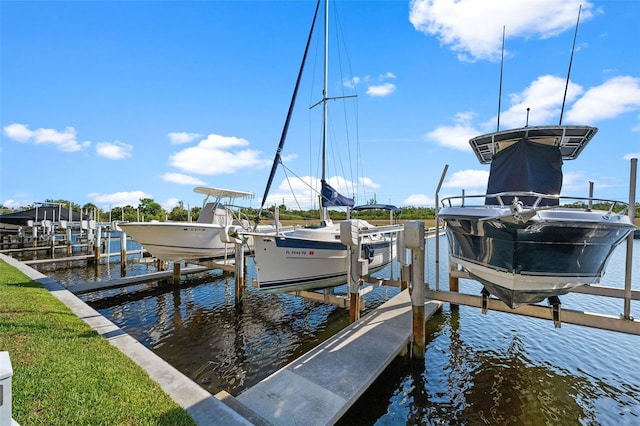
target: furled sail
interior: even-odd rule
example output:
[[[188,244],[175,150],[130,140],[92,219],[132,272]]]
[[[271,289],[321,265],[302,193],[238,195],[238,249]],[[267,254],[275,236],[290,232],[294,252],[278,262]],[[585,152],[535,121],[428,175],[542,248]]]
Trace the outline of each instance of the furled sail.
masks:
[[[347,206],[351,207],[354,206],[354,199],[345,196],[340,194],[337,190],[330,186],[326,181],[322,180],[321,183],[322,184],[321,193],[322,200],[321,203],[323,207],[340,206]]]

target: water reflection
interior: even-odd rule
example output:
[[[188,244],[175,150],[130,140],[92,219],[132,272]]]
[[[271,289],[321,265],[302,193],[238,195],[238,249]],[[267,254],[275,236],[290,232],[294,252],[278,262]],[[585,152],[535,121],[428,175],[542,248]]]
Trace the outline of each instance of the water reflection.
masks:
[[[427,323],[427,353],[424,361],[397,357],[338,424],[625,424],[640,424],[640,373],[635,368],[636,349],[640,343],[639,337],[563,324],[559,330],[547,321],[490,311],[483,316],[478,308],[446,306]],[[248,287],[241,305],[236,305],[233,279],[217,270],[183,277],[180,286],[155,282],[83,296],[91,305],[157,354],[212,393],[222,390],[237,395],[345,327],[348,322],[348,310],[287,295],[266,294]],[[105,280],[120,275],[119,264],[104,262],[96,269],[79,262],[68,268],[40,265],[38,269],[64,283]],[[622,301],[577,294],[562,296],[563,307],[615,315],[622,310]],[[602,285],[622,287],[624,277],[624,251],[624,247],[614,252]],[[366,294],[365,313],[397,294],[398,289],[383,287]],[[425,268],[429,283],[434,279],[434,239],[427,243]],[[447,243],[443,239],[440,258],[441,289],[447,289]],[[155,271],[152,265],[129,263],[127,276]],[[460,280],[460,291],[479,295],[481,287],[476,281]],[[255,267],[250,259],[247,270],[248,281],[255,276]],[[640,272],[640,254],[636,254],[634,277]],[[638,305],[633,301],[631,311],[637,315]],[[347,294],[345,285],[336,291]]]
[[[457,424],[635,424],[640,414],[640,391],[637,373],[617,384],[605,378],[587,374],[582,369],[585,365],[569,351],[555,359],[545,360],[517,333],[504,333],[491,339],[486,346],[479,344],[483,336],[465,331],[465,321],[461,321],[459,309],[446,309],[428,322],[426,356],[424,362],[398,357],[341,420],[337,425]],[[563,368],[564,363],[570,364],[573,368]]]

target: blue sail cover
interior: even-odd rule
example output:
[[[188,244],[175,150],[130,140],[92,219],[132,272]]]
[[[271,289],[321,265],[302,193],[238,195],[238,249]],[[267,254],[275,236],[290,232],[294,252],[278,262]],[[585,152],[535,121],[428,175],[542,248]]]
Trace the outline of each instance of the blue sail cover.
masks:
[[[340,194],[323,179],[321,182],[322,185],[321,190],[321,204],[323,207],[340,206],[354,206],[354,199],[344,196]]]

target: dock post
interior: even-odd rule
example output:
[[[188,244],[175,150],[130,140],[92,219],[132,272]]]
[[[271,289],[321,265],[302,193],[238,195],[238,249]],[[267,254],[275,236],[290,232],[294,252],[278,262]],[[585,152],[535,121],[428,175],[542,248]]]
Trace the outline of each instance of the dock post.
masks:
[[[71,256],[72,254],[72,231],[71,226],[68,226],[66,229],[67,250],[67,256]]]
[[[126,245],[127,241],[127,236],[126,232],[122,231],[121,231],[120,236],[120,240],[121,262],[121,275],[124,277],[127,264],[127,249]]]
[[[452,292],[459,292],[459,278],[450,273],[454,271],[450,269],[449,282],[449,291]]]
[[[37,245],[38,233],[38,225],[36,221],[35,223],[34,221],[32,228],[32,241],[33,247],[36,247]],[[37,217],[36,220],[37,221]]]
[[[172,275],[173,281],[173,285],[179,285],[180,283],[181,269],[181,263],[179,262],[174,262],[173,265],[173,277]]]
[[[244,284],[245,279],[244,274],[244,263],[245,259],[244,252],[244,242],[242,241],[235,244],[235,275],[234,279],[235,283],[235,300],[236,304],[241,302],[243,298],[245,285]]]
[[[631,293],[632,269],[633,247],[633,232],[627,236],[626,257],[625,279],[624,300],[624,307],[623,318],[627,320],[633,320],[630,310],[631,310]],[[629,213],[632,223],[635,223],[635,206],[636,192],[637,170],[637,158],[632,158],[631,161],[629,198]]]
[[[400,265],[400,290],[403,291],[407,289],[411,274],[410,267],[407,263],[407,258],[406,253],[407,249],[404,238],[404,229],[398,233],[397,238],[396,244],[397,250],[397,260]]]
[[[100,260],[101,248],[101,243],[102,237],[101,232],[102,230],[100,226],[97,226],[95,231],[94,244],[94,254],[95,264],[98,265]]]
[[[459,291],[459,278],[455,273],[454,275],[455,268],[454,270],[453,264],[450,264],[449,273],[449,291],[452,292],[458,293]],[[451,309],[456,309],[460,306],[456,304],[450,303]]]
[[[50,239],[50,243],[51,257],[52,259],[55,258],[55,253],[56,239],[55,228],[53,227],[51,228]]]
[[[360,296],[359,287],[362,276],[368,274],[368,264],[360,260],[360,239],[358,227],[356,222],[351,220],[345,220],[340,223],[340,239],[341,243],[347,246],[347,283],[349,288],[350,302],[350,323],[357,321],[360,317]]]
[[[360,265],[359,247],[348,247],[348,259],[349,263],[348,272],[349,281],[348,279],[350,299],[350,324],[360,319],[360,312],[361,308],[360,303],[360,294],[359,290],[360,278],[358,268]],[[354,249],[356,254],[354,257]]]
[[[425,231],[424,222],[420,221],[410,221],[405,224],[405,242],[407,247],[411,249],[412,261],[411,299],[412,305],[412,343],[411,347],[412,357],[423,360],[426,350],[425,318],[425,283],[424,279],[425,257]]]
[[[248,247],[248,236],[241,234],[241,228],[234,226],[225,226],[224,230],[219,235],[221,242],[225,244],[225,252],[228,245],[233,244],[234,250],[234,283],[235,303],[240,304],[244,295],[245,285],[245,264],[244,247],[246,243]],[[226,262],[226,255],[225,257],[225,264]]]

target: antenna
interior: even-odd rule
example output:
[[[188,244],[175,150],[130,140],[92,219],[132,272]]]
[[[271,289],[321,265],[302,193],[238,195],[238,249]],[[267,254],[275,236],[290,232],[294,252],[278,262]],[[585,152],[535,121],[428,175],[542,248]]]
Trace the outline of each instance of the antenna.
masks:
[[[499,91],[498,112],[497,119],[497,130],[495,131],[499,131],[500,123],[501,101],[502,86],[503,76],[504,51],[505,41],[505,26],[503,25],[502,47],[501,60],[500,76]]]
[[[581,10],[581,6],[580,4],[578,15],[574,36],[572,49],[570,59],[564,94],[561,111],[559,122],[559,125],[561,125],[564,111],[567,93],[570,76],[573,57],[576,41],[578,28],[579,24]]]

